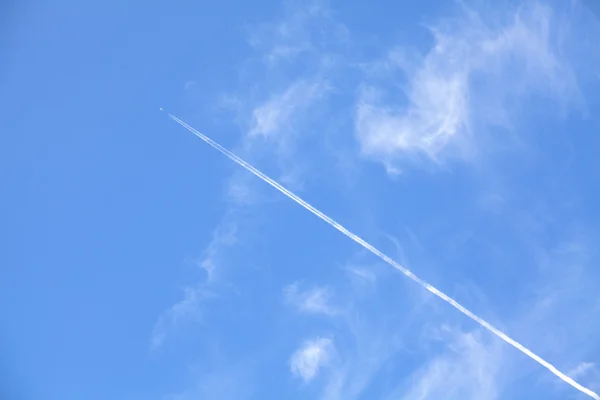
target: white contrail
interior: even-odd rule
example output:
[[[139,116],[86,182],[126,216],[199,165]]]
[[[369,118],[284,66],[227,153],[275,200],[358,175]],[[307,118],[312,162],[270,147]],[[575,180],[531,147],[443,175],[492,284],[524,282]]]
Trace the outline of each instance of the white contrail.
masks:
[[[191,132],[217,150],[264,181],[348,237],[353,240],[427,290],[451,305],[459,311],[507,343],[511,345],[543,366],[559,378],[576,389],[596,400],[600,400],[600,396],[593,391],[583,386],[559,370],[553,365],[536,354],[463,306],[447,295],[417,276],[409,270],[398,263],[364,240],[341,225],[331,218],[308,203],[236,155],[170,113],[167,113],[170,118]]]

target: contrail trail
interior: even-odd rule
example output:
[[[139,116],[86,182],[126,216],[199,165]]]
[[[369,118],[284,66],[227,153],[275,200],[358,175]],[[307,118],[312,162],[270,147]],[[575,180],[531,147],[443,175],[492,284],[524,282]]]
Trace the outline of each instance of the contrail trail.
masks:
[[[417,276],[413,273],[352,232],[281,185],[233,153],[170,113],[167,113],[170,118],[188,130],[221,153],[285,195],[345,235],[424,288],[433,294],[449,304],[496,336],[523,353],[547,369],[556,376],[574,388],[596,400],[600,400],[600,396],[593,391],[583,386],[559,370],[553,365],[472,312],[447,295]]]

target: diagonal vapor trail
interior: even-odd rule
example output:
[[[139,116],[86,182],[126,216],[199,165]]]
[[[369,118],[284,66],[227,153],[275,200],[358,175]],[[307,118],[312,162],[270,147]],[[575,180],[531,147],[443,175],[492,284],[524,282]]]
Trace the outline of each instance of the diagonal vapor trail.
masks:
[[[501,331],[463,306],[453,299],[413,273],[409,270],[392,259],[363,239],[350,231],[334,220],[301,198],[236,155],[172,114],[166,113],[170,118],[239,165],[279,191],[295,202],[345,235],[418,284],[425,289],[449,304],[493,334],[543,366],[560,379],[581,392],[596,400],[600,400],[600,395],[580,384],[559,370],[553,365]]]

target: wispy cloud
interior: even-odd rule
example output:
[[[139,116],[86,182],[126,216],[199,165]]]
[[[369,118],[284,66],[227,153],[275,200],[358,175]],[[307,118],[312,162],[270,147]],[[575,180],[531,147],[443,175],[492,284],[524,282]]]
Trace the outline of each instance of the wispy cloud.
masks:
[[[293,374],[301,378],[307,383],[314,379],[322,368],[332,361],[335,351],[333,341],[329,338],[320,337],[305,342],[290,358],[290,369]]]
[[[182,323],[188,323],[195,320],[196,321],[200,319],[202,315],[201,310],[201,306],[205,300],[215,297],[213,292],[208,291],[204,285],[200,284],[195,286],[188,286],[183,289],[184,298],[172,306],[160,316],[153,329],[150,341],[150,345],[153,350],[159,348],[165,341],[169,332],[174,329],[180,327]]]
[[[253,123],[249,133],[250,136],[261,136],[275,141],[282,144],[286,137],[281,134],[290,132],[290,128],[301,113],[305,111],[319,99],[323,97],[328,88],[326,83],[321,81],[309,81],[301,80],[293,83],[282,92],[272,96],[268,101],[256,107],[253,111]]]
[[[377,278],[376,274],[372,271],[364,267],[356,266],[347,266],[345,270],[354,277],[359,279],[365,283],[373,284],[377,282]]]
[[[194,284],[183,287],[183,298],[169,308],[160,315],[152,331],[150,342],[151,349],[158,349],[165,341],[170,333],[183,325],[201,320],[202,314],[202,308],[206,301],[218,297],[219,285],[219,274],[218,268],[222,258],[223,249],[233,246],[237,240],[236,235],[237,225],[226,217],[225,221],[213,232],[213,236],[201,259],[195,263],[205,274]]]
[[[388,101],[390,96],[397,98],[398,94],[374,85],[364,85],[356,109],[356,135],[364,155],[382,162],[394,170],[401,160],[417,160],[423,157],[439,162],[450,156],[472,158],[485,136],[481,131],[494,125],[509,129],[513,122],[509,115],[518,108],[509,105],[532,93],[548,95],[565,104],[575,97],[578,90],[576,81],[567,61],[562,56],[555,37],[554,19],[550,9],[538,4],[520,7],[505,23],[490,20],[470,9],[463,8],[459,16],[430,27],[435,42],[428,53],[420,59],[397,50],[391,51],[385,63],[389,69],[405,76],[407,82],[401,100],[394,102]]]
[[[336,47],[348,40],[349,33],[345,26],[334,19],[333,14],[326,1],[320,0],[310,0],[306,2],[285,2],[284,17],[275,23],[261,25],[250,30],[248,41],[258,52],[261,56],[262,61],[269,67],[273,68],[277,67],[288,66],[291,61],[298,61],[298,57],[314,57],[310,60],[319,64],[327,61],[327,56],[332,47]]]
[[[344,49],[348,41],[348,31],[345,26],[337,21],[327,1],[312,0],[307,2],[284,2],[284,11],[276,21],[248,29],[248,41],[255,50],[255,56],[245,62],[241,88],[232,97],[236,99],[236,110],[244,128],[244,148],[247,156],[263,157],[268,156],[275,161],[282,180],[298,189],[314,161],[314,157],[309,158],[300,150],[310,145],[314,149],[318,149],[313,141],[320,140],[324,135],[322,121],[337,87],[332,81],[336,78],[335,72],[343,68]]]
[[[269,155],[274,162],[279,173],[279,179],[298,190],[302,188],[303,180],[305,174],[310,165],[310,159],[304,158],[304,153],[300,151],[312,137],[316,136],[310,127],[321,113],[319,107],[324,105],[331,91],[331,87],[325,78],[315,75],[293,80],[279,90],[274,90],[267,96],[265,101],[255,102],[251,110],[251,121],[244,142],[245,151],[249,156],[258,157]]]
[[[336,314],[336,310],[330,303],[331,298],[333,295],[333,290],[328,287],[321,287],[317,286],[311,287],[305,290],[301,290],[301,284],[297,282],[284,288],[284,293],[286,301],[296,307],[301,312],[311,314],[321,314],[331,316]]]
[[[450,400],[458,399],[470,400],[494,400],[500,398],[501,393],[496,380],[502,360],[502,354],[499,341],[485,342],[478,333],[459,333],[452,338],[448,350],[430,360],[407,380],[408,384],[403,383],[385,399],[422,400],[443,398]]]
[[[345,332],[339,334],[344,337],[345,346],[338,346],[338,355],[339,361],[332,367],[322,388],[321,397],[325,400],[351,400],[361,398],[370,388],[385,364],[393,357],[398,356],[400,347],[400,342],[399,338],[408,324],[400,323],[396,326],[396,331],[390,330],[379,312],[377,317],[368,316],[368,310],[355,310],[350,316],[341,322]],[[397,318],[389,318],[395,321]]]
[[[206,273],[206,282],[211,283],[216,279],[218,271],[216,269],[220,254],[224,249],[234,246],[238,242],[237,235],[238,226],[236,222],[229,220],[230,216],[226,216],[225,220],[217,227],[213,233],[211,241],[204,252],[205,254],[203,258],[198,262],[198,266],[202,268]]]
[[[581,363],[567,373],[570,376],[575,379],[580,377],[595,369],[595,364],[590,362],[581,362]]]

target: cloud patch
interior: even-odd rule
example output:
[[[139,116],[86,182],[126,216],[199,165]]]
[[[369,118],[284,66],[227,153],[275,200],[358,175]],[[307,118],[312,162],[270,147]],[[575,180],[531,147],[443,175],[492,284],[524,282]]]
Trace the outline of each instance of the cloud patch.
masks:
[[[223,250],[236,245],[238,225],[226,217],[213,233],[211,241],[204,251],[204,256],[195,263],[199,269],[203,271],[204,276],[193,284],[183,287],[183,298],[174,304],[160,315],[153,328],[150,340],[150,348],[155,350],[162,346],[169,334],[188,323],[198,321],[202,315],[202,305],[208,300],[217,298],[222,278],[222,271],[219,271]]]
[[[579,377],[584,376],[595,369],[595,364],[590,362],[581,362],[573,369],[566,374],[574,379],[575,379]]]
[[[331,362],[334,351],[333,340],[320,337],[315,339],[307,341],[290,357],[290,369],[293,375],[300,377],[305,382],[309,382],[313,380],[324,366]]]
[[[431,399],[492,400],[498,399],[501,393],[497,380],[502,359],[501,349],[497,341],[486,343],[477,332],[457,334],[450,344],[448,351],[434,358],[417,371],[405,382],[387,396],[386,400],[398,399],[405,400],[424,400]]]
[[[313,81],[303,80],[299,80],[291,85],[282,92],[272,96],[269,100],[255,108],[252,113],[253,117],[252,127],[249,132],[250,137],[260,136],[280,142],[284,141],[280,134],[289,131],[289,128],[298,114],[306,110],[326,93],[328,87],[326,83],[318,80]]]
[[[183,323],[188,323],[192,320],[198,320],[201,316],[201,305],[206,300],[215,297],[215,294],[206,289],[205,285],[197,284],[199,285],[186,287],[183,290],[184,295],[182,299],[171,307],[159,317],[152,331],[150,342],[150,346],[153,350],[159,348],[165,341],[170,331],[177,328]]]
[[[302,291],[301,285],[298,283],[294,283],[284,288],[284,294],[286,302],[292,305],[300,311],[300,312],[308,314],[318,314],[330,316],[334,315],[338,312],[331,306],[330,301],[334,291],[328,287],[322,287],[316,286]]]
[[[382,85],[366,84],[360,92],[355,115],[355,131],[363,155],[382,162],[392,169],[399,159],[417,160],[423,158],[439,162],[448,156],[471,158],[482,139],[480,130],[494,125],[509,129],[511,125],[510,115],[514,108],[511,103],[531,93],[547,95],[564,103],[577,94],[577,84],[569,65],[562,56],[556,33],[555,20],[549,8],[536,4],[517,10],[504,24],[492,23],[473,11],[463,8],[459,16],[430,27],[435,42],[424,58],[406,56],[407,52],[392,49],[385,60],[386,70],[404,77],[406,81],[397,102],[386,99],[386,95],[395,94],[383,89]]]
[[[294,1],[286,2],[284,17],[275,24],[268,24],[255,28],[249,32],[248,43],[262,54],[262,62],[269,68],[288,66],[293,62],[297,62],[301,56],[315,56],[318,64],[324,61],[322,57],[325,50],[330,50],[349,40],[349,34],[348,29],[333,18],[333,13],[327,6],[328,1],[316,0],[298,2]]]

